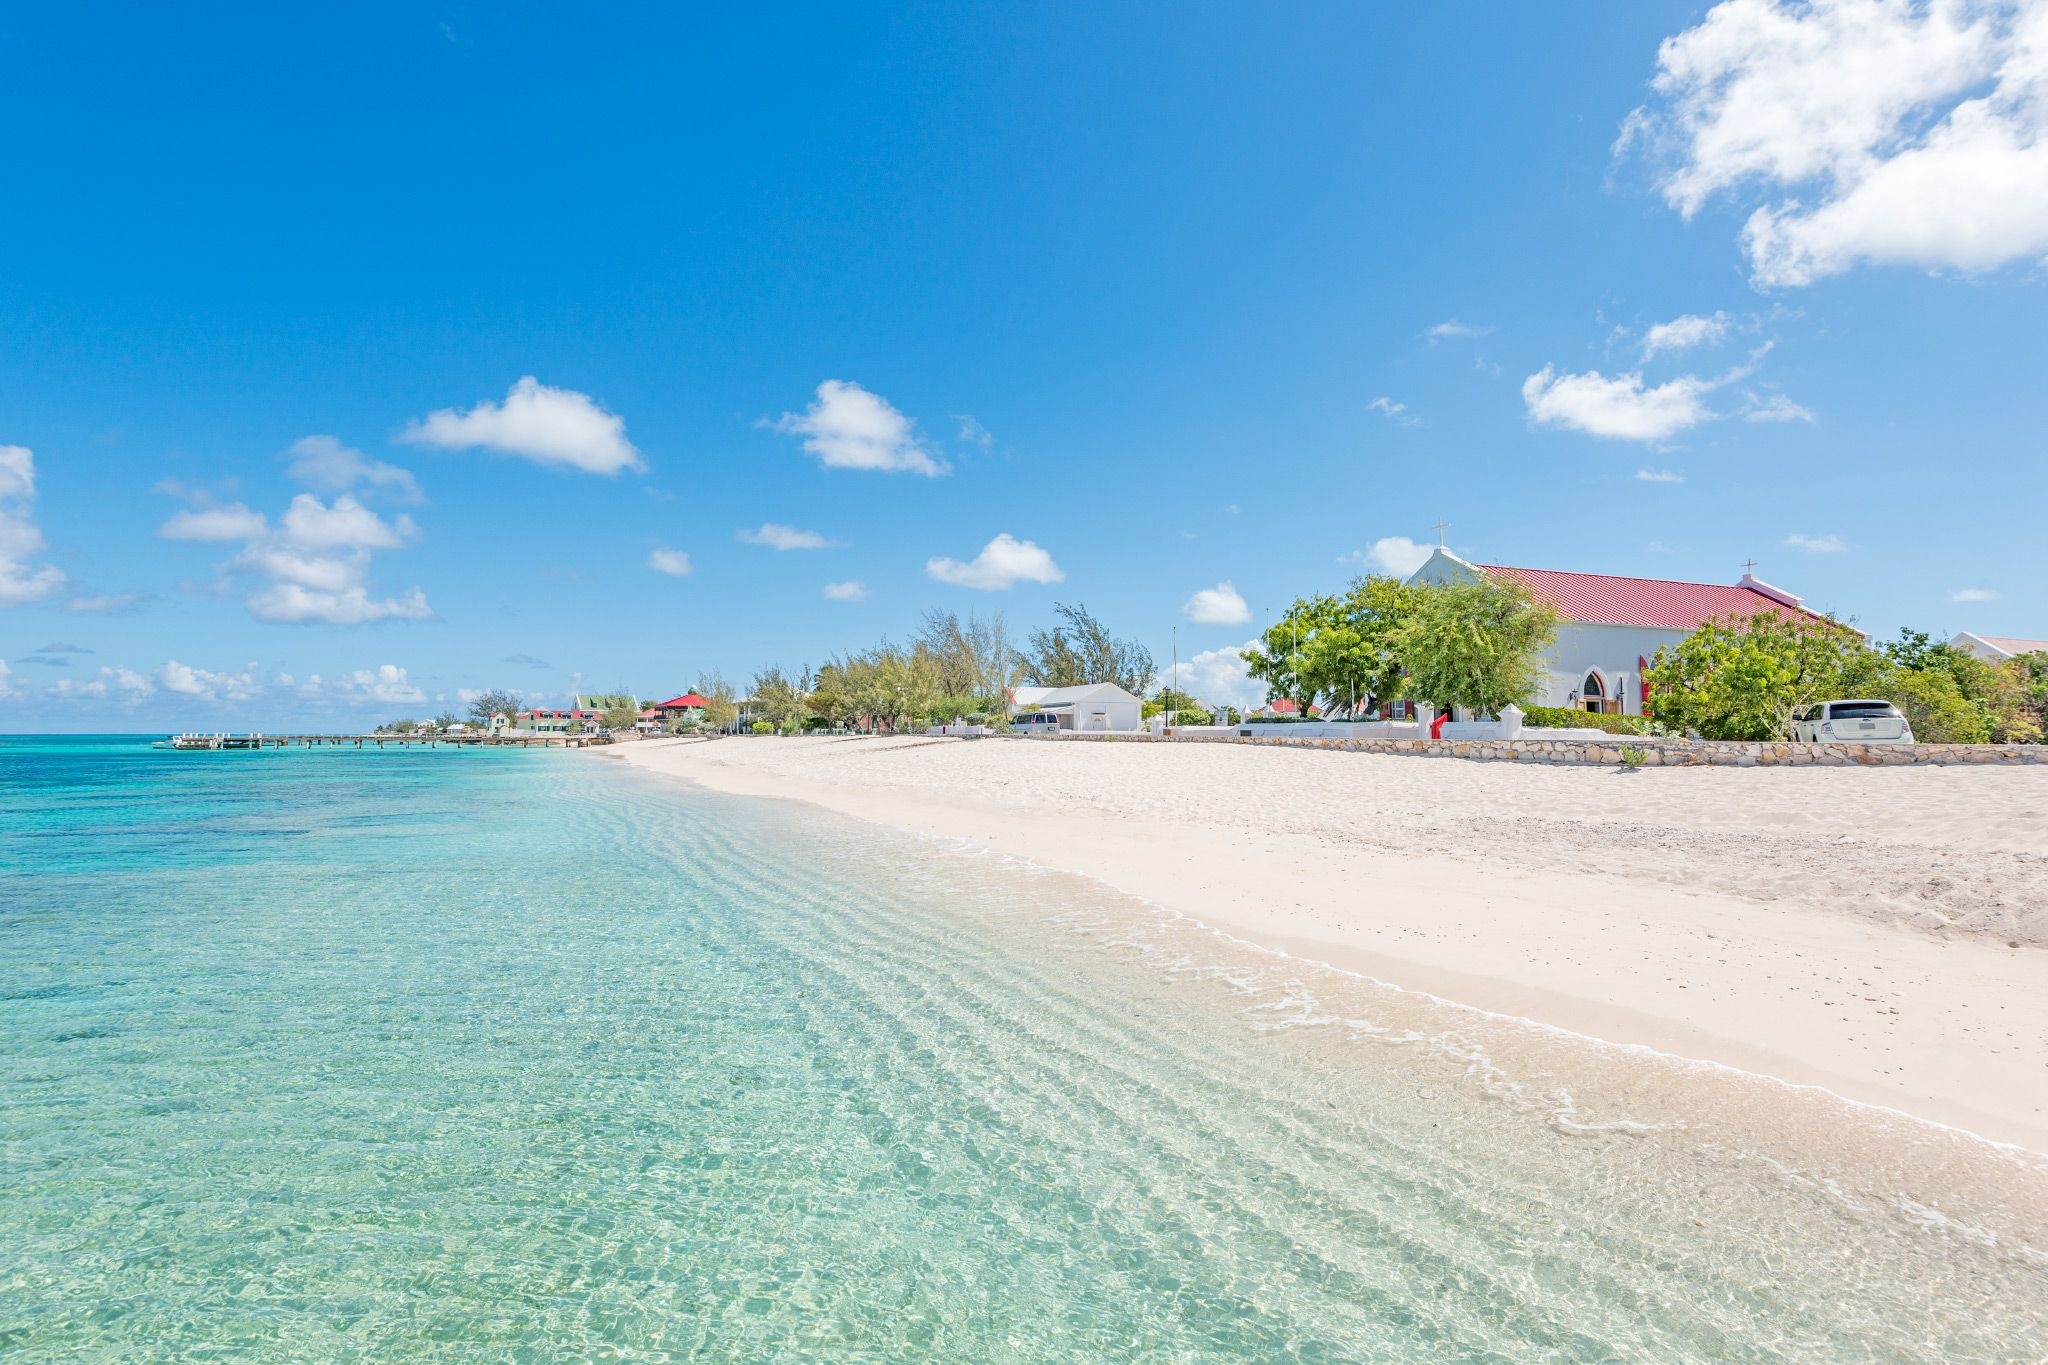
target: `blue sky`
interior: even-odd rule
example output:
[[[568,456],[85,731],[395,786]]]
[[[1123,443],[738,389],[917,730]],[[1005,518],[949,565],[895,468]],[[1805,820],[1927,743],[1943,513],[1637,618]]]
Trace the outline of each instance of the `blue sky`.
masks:
[[[1867,627],[2048,636],[2041,508],[2048,358],[2048,24],[2041,5],[1795,7],[1732,3],[1403,14],[1383,6],[1300,7],[1283,22],[1225,7],[790,7],[773,18],[532,6],[357,7],[335,14],[17,6],[0,17],[0,104],[8,124],[0,246],[0,730],[275,727],[458,709],[462,690],[507,685],[539,698],[616,683],[653,695],[908,634],[925,606],[1003,612],[1020,632],[1079,600],[1166,659],[1174,642],[1216,692],[1265,609],[1409,558],[1441,515],[1453,549],[1484,562],[1732,582],[1742,565]]]

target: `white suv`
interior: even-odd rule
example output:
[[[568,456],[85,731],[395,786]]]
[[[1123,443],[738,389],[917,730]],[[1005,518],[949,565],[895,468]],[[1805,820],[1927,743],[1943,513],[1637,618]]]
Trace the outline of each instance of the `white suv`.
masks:
[[[1914,743],[1914,738],[1909,723],[1895,705],[1884,700],[1864,699],[1830,701],[1811,704],[1795,713],[1791,733],[1792,742]]]

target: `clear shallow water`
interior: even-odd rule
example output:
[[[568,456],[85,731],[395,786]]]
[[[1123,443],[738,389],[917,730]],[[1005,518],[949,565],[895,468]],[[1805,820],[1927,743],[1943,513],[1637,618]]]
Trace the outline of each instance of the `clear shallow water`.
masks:
[[[457,752],[156,755],[130,742],[0,741],[0,1353],[32,1359],[173,1356],[410,1359],[715,1356],[1439,1360],[2036,1360],[2048,1351],[2048,1263],[2032,1210],[2043,1176],[2034,1161],[1848,1112],[1822,1099],[1566,1043],[1237,948],[1094,889],[787,809],[655,785],[594,756]]]

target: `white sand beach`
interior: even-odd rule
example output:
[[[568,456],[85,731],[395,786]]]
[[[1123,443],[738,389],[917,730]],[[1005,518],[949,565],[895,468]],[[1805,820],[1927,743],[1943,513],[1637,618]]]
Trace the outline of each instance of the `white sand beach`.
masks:
[[[862,820],[973,844],[1099,880],[1253,942],[1491,1011],[1810,1086],[2048,1153],[2048,767],[1677,769],[1633,772],[1205,744],[906,738],[655,740],[594,751],[596,755],[732,793],[803,801]]]

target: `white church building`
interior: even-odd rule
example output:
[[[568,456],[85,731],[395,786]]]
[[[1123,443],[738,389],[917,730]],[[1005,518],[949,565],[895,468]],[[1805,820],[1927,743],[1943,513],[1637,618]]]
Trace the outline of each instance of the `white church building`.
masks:
[[[1407,582],[1445,582],[1482,576],[1519,583],[1533,598],[1554,608],[1561,619],[1557,635],[1546,656],[1547,680],[1538,704],[1614,714],[1643,715],[1647,693],[1643,675],[1659,646],[1674,645],[1708,621],[1732,616],[1746,618],[1774,611],[1782,615],[1824,619],[1802,607],[1802,599],[1747,574],[1730,586],[1470,563],[1440,546]]]

